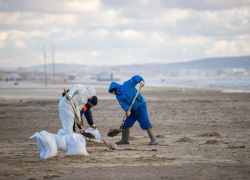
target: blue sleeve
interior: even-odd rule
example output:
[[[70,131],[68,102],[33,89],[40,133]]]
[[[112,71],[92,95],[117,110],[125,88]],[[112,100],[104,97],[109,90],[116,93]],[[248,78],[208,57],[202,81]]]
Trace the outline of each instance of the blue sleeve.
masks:
[[[123,85],[124,86],[130,87],[134,87],[144,79],[140,76],[138,75],[136,75],[134,76],[130,79],[129,80],[124,82]]]
[[[91,110],[89,109],[88,108],[85,112],[85,114],[84,114],[86,119],[87,119],[88,124],[91,126],[94,124]]]
[[[128,111],[130,106],[125,102],[121,100],[122,99],[118,96],[116,96],[117,99],[120,105],[125,112]]]

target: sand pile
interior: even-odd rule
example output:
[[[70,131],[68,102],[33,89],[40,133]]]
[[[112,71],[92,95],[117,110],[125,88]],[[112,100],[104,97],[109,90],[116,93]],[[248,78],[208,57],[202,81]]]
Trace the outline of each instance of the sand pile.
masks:
[[[86,146],[89,147],[105,147],[106,145],[102,142],[97,142],[90,140],[86,140]]]

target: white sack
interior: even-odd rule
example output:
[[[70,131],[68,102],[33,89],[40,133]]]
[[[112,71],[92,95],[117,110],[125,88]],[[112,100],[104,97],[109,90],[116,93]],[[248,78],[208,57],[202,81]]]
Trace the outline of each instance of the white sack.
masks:
[[[62,136],[60,135],[65,135],[64,130],[62,129],[60,129],[57,134],[57,135]]]
[[[66,142],[66,138],[67,136],[66,135],[62,135],[52,134],[56,142],[57,148],[59,150],[63,151],[67,150]]]
[[[34,139],[32,138],[36,137],[38,149],[40,150],[40,158],[42,158],[44,159],[56,156],[58,152],[56,142],[54,138],[51,134],[46,131],[42,131],[39,133],[37,132],[32,136],[28,139]]]
[[[66,142],[67,148],[67,152],[65,156],[68,155],[88,155],[88,153],[86,149],[86,142],[82,135],[80,134],[73,133],[72,135],[68,136],[67,135]]]
[[[85,130],[85,133],[90,133],[94,135],[96,139],[90,139],[86,137],[85,138],[87,141],[88,139],[96,142],[100,142],[101,136],[97,128],[95,129],[93,128],[89,128]]]

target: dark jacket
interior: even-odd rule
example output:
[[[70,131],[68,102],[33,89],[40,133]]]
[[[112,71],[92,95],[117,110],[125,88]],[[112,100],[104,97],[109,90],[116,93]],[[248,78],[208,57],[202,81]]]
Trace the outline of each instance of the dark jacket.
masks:
[[[89,125],[92,126],[94,124],[91,109],[90,111],[91,107],[89,104],[86,104],[86,106],[85,104],[80,112],[81,120],[83,123],[82,115],[83,117],[83,113]]]
[[[91,107],[89,104],[86,104],[86,106],[85,104],[80,112],[81,120],[84,127],[82,116],[83,116],[83,113],[89,125],[92,126],[94,123],[91,110],[90,111]],[[75,125],[76,123],[74,123],[73,130],[75,133]],[[81,129],[81,127],[77,124],[78,128]]]

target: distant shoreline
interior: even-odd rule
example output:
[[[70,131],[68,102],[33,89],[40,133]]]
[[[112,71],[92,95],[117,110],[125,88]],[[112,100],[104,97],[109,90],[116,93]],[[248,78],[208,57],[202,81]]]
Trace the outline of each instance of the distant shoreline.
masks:
[[[1,99],[14,99],[19,100],[26,99],[33,99],[56,100],[60,100],[62,92],[64,88],[69,89],[73,83],[74,84],[79,83],[79,82],[63,83],[59,83],[55,85],[51,83],[47,84],[47,86],[42,82],[33,82],[21,81],[18,85],[14,85],[14,82],[5,82],[1,81],[0,84],[0,95]],[[233,93],[250,93],[250,88],[213,88],[191,87],[174,87],[154,86],[145,84],[147,85],[143,89],[144,92],[157,91],[174,91],[183,93],[194,92],[201,93],[212,92]],[[83,84],[87,87],[90,86],[94,86],[97,91],[97,95],[99,99],[111,100],[115,100],[115,97],[108,93],[109,82],[101,83],[88,83],[80,82]]]

